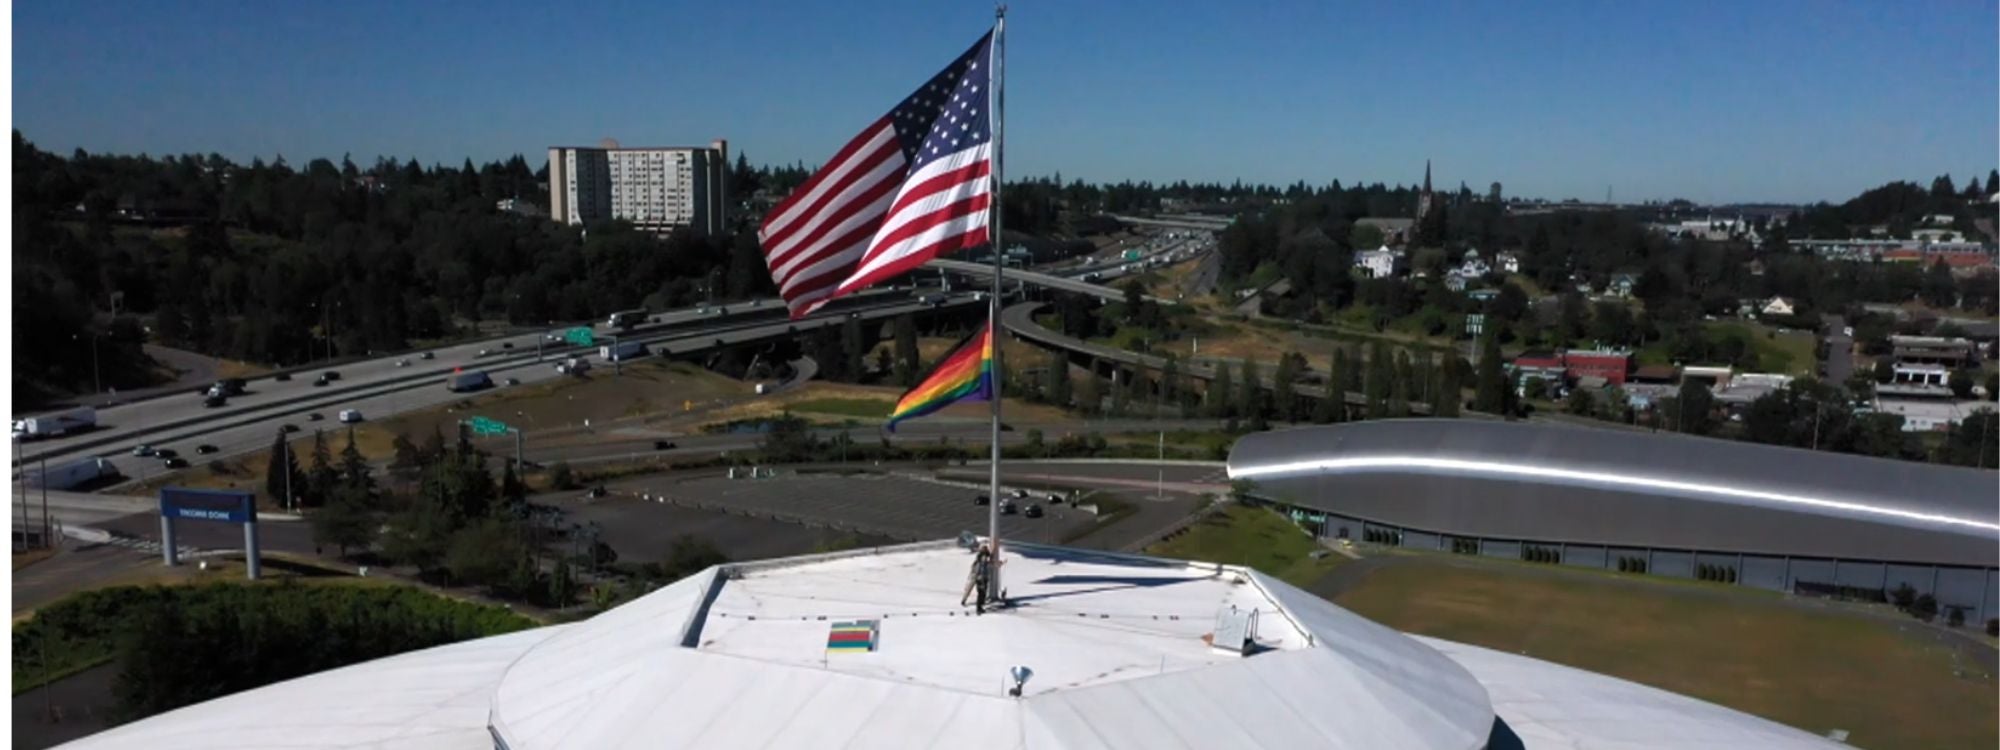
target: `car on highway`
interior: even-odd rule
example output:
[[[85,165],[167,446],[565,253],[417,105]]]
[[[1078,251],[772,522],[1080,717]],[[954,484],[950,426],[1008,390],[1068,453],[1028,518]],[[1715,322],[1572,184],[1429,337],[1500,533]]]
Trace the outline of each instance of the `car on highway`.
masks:
[[[433,360],[435,357],[435,353],[428,351],[424,351],[419,355],[420,359],[427,360]]]
[[[171,469],[181,469],[188,468],[190,464],[186,459],[176,457],[163,460],[163,464],[164,468]]]
[[[295,433],[299,431],[299,428],[295,425],[287,423],[280,426],[280,430],[285,433]]]
[[[273,381],[288,382],[292,380],[291,374],[287,372],[280,372],[273,376]]]
[[[1023,515],[1027,518],[1039,518],[1043,517],[1044,513],[1042,506],[1038,504],[1031,504],[1026,507]]]
[[[1007,499],[1002,501],[999,511],[1002,515],[1012,515],[1018,512],[1018,508],[1012,499]]]
[[[220,407],[226,405],[227,400],[223,395],[211,393],[204,398],[203,403],[205,407],[210,408]]]
[[[976,506],[985,506],[990,504],[990,498],[984,494],[978,494],[973,499],[973,504]]]
[[[475,356],[484,357],[490,356],[494,354],[493,350],[489,348],[481,348]]]
[[[216,446],[209,444],[200,444],[195,447],[195,452],[198,454],[204,455],[217,453],[219,450]]]
[[[677,448],[677,443],[670,440],[658,440],[654,441],[654,450],[671,450]]]
[[[1026,499],[1030,497],[1030,495],[1028,491],[1024,489],[1017,489],[1012,490],[1012,497],[1016,499]]]
[[[162,449],[154,450],[153,457],[165,460],[177,458],[179,454],[175,449]]]
[[[504,342],[500,345],[502,349],[513,349],[516,345],[512,342]]]
[[[320,378],[324,379],[330,382],[339,380],[341,379],[341,375],[338,371],[332,370],[322,372]]]
[[[360,411],[353,409],[339,411],[338,419],[341,423],[348,424],[354,424],[364,421],[364,417]]]
[[[1059,492],[1049,492],[1046,499],[1048,503],[1052,505],[1061,504],[1065,502],[1065,498],[1063,494]]]
[[[504,380],[505,384],[509,386],[517,386],[521,384],[521,381],[517,378],[513,377],[509,377]]]
[[[138,457],[149,457],[155,455],[155,449],[151,446],[147,444],[141,444],[132,448],[131,455]]]
[[[323,419],[323,415],[317,412],[311,412],[306,415],[307,421],[320,421]]]
[[[405,358],[397,360],[396,365],[398,367],[407,367],[411,365],[410,359]]]
[[[313,385],[315,387],[323,387],[329,385],[332,381],[323,375],[321,375],[314,380]]]

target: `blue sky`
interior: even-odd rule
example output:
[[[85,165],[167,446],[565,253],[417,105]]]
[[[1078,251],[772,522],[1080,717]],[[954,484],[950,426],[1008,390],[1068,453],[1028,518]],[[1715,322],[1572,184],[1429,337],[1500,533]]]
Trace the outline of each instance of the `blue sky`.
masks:
[[[1429,157],[1443,185],[1504,183],[1509,195],[1635,199],[1837,201],[1889,180],[1984,176],[2000,155],[2000,61],[1995,0],[1896,2],[1650,0],[1494,2],[1015,2],[1010,13],[1007,67],[1007,172],[1095,179],[1415,182]],[[547,146],[616,137],[627,145],[698,144],[722,136],[756,162],[819,162],[977,38],[992,19],[984,3],[604,2],[567,10],[546,2],[312,2],[20,0],[14,4],[14,127],[48,150],[284,156],[293,163],[350,153],[364,165],[380,153],[455,164],[523,153],[539,167]]]

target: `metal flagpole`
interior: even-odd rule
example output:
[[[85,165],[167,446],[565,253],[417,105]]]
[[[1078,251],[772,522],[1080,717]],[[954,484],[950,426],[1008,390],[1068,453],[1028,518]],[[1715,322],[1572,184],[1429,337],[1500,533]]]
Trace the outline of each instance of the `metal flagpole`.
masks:
[[[998,600],[1002,587],[1000,557],[999,510],[1003,501],[1000,492],[1002,401],[1002,364],[999,338],[1004,248],[1001,200],[1003,166],[1004,80],[1003,76],[1005,5],[997,5],[996,22],[991,50],[991,85],[989,89],[989,110],[993,115],[992,137],[991,236],[989,247],[993,262],[993,284],[989,299],[989,331],[993,354],[991,377],[991,463],[990,470],[989,539],[993,549],[989,560],[988,583],[989,600]]]

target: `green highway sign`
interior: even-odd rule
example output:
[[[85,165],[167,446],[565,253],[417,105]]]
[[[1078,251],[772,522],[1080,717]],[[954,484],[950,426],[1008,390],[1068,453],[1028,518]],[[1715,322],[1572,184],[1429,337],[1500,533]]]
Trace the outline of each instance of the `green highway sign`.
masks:
[[[474,417],[468,421],[474,433],[480,435],[502,435],[509,431],[509,426],[499,421],[483,417]]]
[[[594,338],[592,330],[587,327],[578,327],[567,330],[565,334],[565,339],[568,343],[579,346],[590,346],[594,345]]]

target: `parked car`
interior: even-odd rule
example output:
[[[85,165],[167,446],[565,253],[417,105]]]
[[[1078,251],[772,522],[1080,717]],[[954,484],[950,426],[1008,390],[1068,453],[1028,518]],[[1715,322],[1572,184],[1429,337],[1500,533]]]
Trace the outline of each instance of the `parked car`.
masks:
[[[1061,504],[1065,502],[1065,498],[1063,494],[1059,492],[1050,492],[1047,497],[1047,502],[1052,505]]]
[[[352,409],[339,411],[338,418],[341,423],[348,424],[360,423],[365,419],[360,411]]]
[[[985,506],[990,504],[990,498],[984,494],[978,494],[973,499],[973,504],[976,506]]]
[[[163,466],[168,469],[183,469],[189,467],[189,462],[185,459],[176,457],[167,459],[163,462]]]
[[[1000,513],[1003,515],[1012,515],[1016,513],[1018,509],[1013,501],[1011,499],[1003,501],[1000,507]]]
[[[204,455],[217,453],[219,449],[215,446],[210,444],[201,444],[196,446],[195,451],[198,454]]]
[[[320,421],[323,419],[323,415],[317,412],[312,412],[307,414],[307,421]]]
[[[147,444],[141,444],[132,448],[132,455],[136,457],[149,457],[154,455],[155,449],[151,446]]]
[[[1041,505],[1037,504],[1029,504],[1024,513],[1025,518],[1043,518],[1044,512]]]

